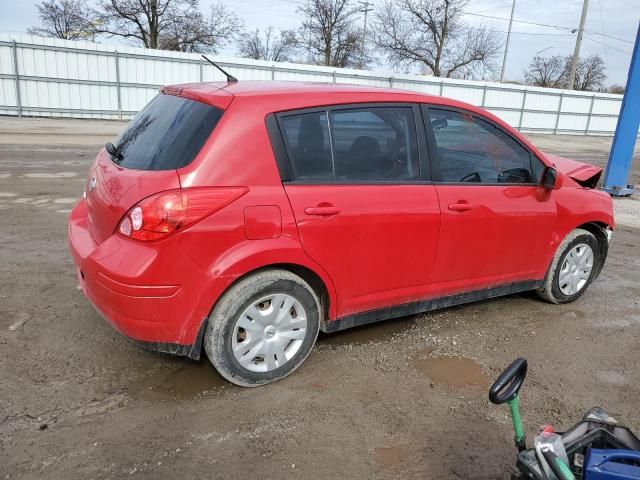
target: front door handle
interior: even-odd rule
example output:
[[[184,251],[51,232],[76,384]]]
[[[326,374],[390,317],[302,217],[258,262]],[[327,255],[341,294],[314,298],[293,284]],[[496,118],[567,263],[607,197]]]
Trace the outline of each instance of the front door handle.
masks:
[[[340,213],[340,209],[334,206],[317,206],[315,207],[308,207],[304,210],[305,214],[309,215],[322,216],[328,216],[335,215]]]
[[[459,202],[457,203],[453,203],[448,205],[449,210],[462,212],[464,211],[468,211],[474,208],[475,206],[476,205],[466,202]]]

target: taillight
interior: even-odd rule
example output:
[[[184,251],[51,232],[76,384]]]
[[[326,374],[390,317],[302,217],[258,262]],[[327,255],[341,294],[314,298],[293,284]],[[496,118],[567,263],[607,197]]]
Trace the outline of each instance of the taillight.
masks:
[[[142,241],[151,241],[160,239],[189,226],[221,209],[240,197],[249,190],[245,187],[204,187],[202,188],[190,188],[165,191],[151,196],[141,201],[128,211],[118,225],[117,232],[127,237]]]

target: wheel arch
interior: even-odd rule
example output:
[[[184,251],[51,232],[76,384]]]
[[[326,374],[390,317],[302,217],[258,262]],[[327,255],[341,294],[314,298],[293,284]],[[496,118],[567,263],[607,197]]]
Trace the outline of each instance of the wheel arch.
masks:
[[[208,313],[197,326],[198,334],[192,348],[192,352],[198,352],[197,356],[189,355],[198,359],[202,351],[203,332],[209,316],[219,303],[221,298],[232,288],[241,281],[250,276],[262,271],[280,269],[288,271],[302,278],[314,291],[320,300],[322,309],[321,328],[331,319],[335,318],[337,310],[337,302],[335,289],[327,273],[319,267],[315,268],[311,265],[298,261],[288,261],[284,261],[261,264],[252,268],[244,268],[237,266],[233,269],[235,273],[228,272],[222,277],[232,278],[217,295],[213,295],[214,301],[210,300]]]
[[[576,229],[582,229],[587,231],[594,235],[598,244],[598,256],[599,260],[595,274],[594,279],[598,277],[604,265],[608,252],[609,242],[607,233],[607,229],[611,229],[611,226],[604,222],[598,221],[593,221],[584,223],[576,227]]]
[[[249,270],[235,278],[222,292],[217,298],[211,308],[212,311],[224,294],[225,294],[239,282],[248,277],[262,271],[279,269],[288,271],[302,278],[314,290],[320,301],[325,319],[321,319],[321,322],[325,321],[326,317],[333,318],[335,309],[335,292],[332,285],[328,286],[326,281],[322,275],[307,265],[291,262],[277,262],[263,265],[259,267]]]

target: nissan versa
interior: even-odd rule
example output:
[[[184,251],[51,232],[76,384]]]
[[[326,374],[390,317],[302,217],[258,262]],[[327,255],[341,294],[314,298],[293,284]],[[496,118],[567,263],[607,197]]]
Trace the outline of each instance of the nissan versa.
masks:
[[[166,86],[97,157],[88,174],[85,194],[70,215],[68,237],[82,291],[109,323],[125,335],[150,348],[198,359],[202,349],[222,376],[237,385],[256,386],[279,380],[292,372],[308,357],[320,330],[326,332],[531,289],[551,303],[568,303],[580,297],[603,267],[614,222],[611,197],[595,188],[602,169],[542,152],[502,120],[480,108],[445,98],[395,90],[332,84],[258,82],[231,82]]]

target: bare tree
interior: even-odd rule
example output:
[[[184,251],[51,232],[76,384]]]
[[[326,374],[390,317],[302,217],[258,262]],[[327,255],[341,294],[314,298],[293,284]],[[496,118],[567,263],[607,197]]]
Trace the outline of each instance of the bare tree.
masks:
[[[193,9],[186,11],[183,16],[168,24],[167,28],[159,36],[159,49],[172,50],[187,52],[208,52],[217,53],[219,49],[232,41],[243,28],[242,23],[234,12],[222,4],[213,4],[210,10],[209,17],[205,17],[199,10]]]
[[[262,35],[259,29],[256,29],[240,39],[239,46],[239,54],[241,57],[254,59],[280,62],[285,61],[290,61],[292,56],[296,50],[298,45],[298,40],[294,32],[289,30],[282,30],[276,33],[273,26],[268,26]]]
[[[360,63],[361,37],[359,30],[355,27],[354,22],[357,17],[358,10],[350,0],[306,0],[306,3],[299,7],[298,11],[303,17],[303,24],[299,33],[299,40],[300,44],[306,44],[313,62],[322,65],[340,67],[346,67]]]
[[[43,1],[37,6],[41,23],[41,27],[33,27],[28,29],[28,33],[41,36],[52,37],[69,40],[76,40],[82,38],[92,38],[93,34],[90,23],[85,16],[88,9],[85,0],[50,0],[48,1]]]
[[[528,69],[524,73],[525,80],[527,84],[543,87],[554,88],[565,88],[567,80],[566,63],[564,58],[560,56],[542,57],[544,56],[535,56],[530,64]]]
[[[609,87],[608,92],[613,94],[624,95],[625,91],[625,87],[620,85],[614,84]]]
[[[535,56],[528,69],[524,73],[526,82],[533,85],[554,88],[567,88],[570,69],[572,60],[571,56],[561,56],[545,57]],[[583,59],[579,59],[576,71],[576,75],[573,90],[587,90],[591,91],[601,89],[606,78],[606,68],[603,59],[597,55],[593,55]]]
[[[463,10],[469,0],[389,0],[376,10],[374,19],[375,41],[378,47],[385,51],[389,60],[396,64],[412,65],[419,64],[426,72],[436,76],[449,77],[472,76],[481,70],[493,68],[493,62],[501,47],[501,43],[495,32],[483,26],[473,27],[463,21]]]
[[[100,24],[95,28],[96,33],[128,38],[140,43],[145,47],[155,49],[162,48],[186,51],[215,51],[230,40],[229,35],[241,25],[235,14],[222,5],[218,4],[212,6],[209,17],[205,18],[199,9],[199,0],[99,0],[98,7],[93,13],[100,18]]]
[[[583,59],[579,59],[576,71],[574,86],[574,90],[593,91],[603,88],[604,82],[607,77],[606,74],[606,66],[604,60],[598,55],[592,55]],[[570,68],[571,57],[567,57],[567,68]]]

